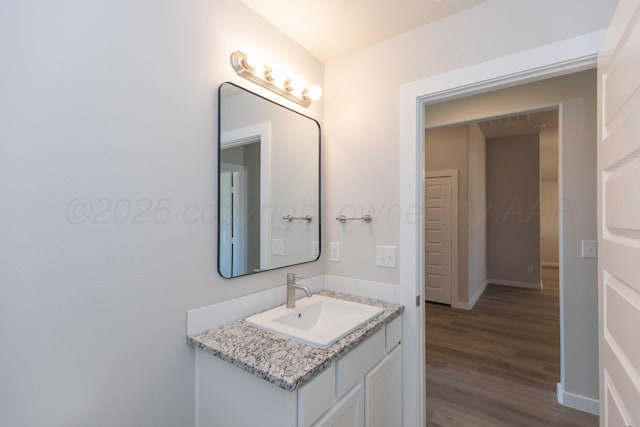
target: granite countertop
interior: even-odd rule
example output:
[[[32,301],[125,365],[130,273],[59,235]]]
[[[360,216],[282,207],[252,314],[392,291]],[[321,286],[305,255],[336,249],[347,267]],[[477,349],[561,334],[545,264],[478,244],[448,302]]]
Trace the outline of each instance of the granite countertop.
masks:
[[[187,336],[187,342],[194,347],[211,354],[288,391],[292,391],[308,382],[367,338],[372,335],[401,314],[404,309],[402,305],[381,300],[363,297],[327,290],[322,290],[316,294],[375,306],[383,307],[384,311],[365,324],[327,348],[323,349],[310,346],[255,327],[240,319],[206,331]]]

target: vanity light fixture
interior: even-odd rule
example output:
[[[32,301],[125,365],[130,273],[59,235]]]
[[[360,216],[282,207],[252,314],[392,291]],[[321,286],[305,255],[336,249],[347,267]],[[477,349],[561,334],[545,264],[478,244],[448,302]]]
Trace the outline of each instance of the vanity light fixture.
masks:
[[[258,50],[251,50],[248,55],[240,51],[236,51],[231,54],[231,64],[237,74],[294,102],[308,108],[312,101],[319,99],[322,95],[322,89],[316,85],[306,86],[306,80],[300,74],[290,78],[286,78],[286,70],[281,66],[270,67],[261,62],[264,56],[262,52]]]

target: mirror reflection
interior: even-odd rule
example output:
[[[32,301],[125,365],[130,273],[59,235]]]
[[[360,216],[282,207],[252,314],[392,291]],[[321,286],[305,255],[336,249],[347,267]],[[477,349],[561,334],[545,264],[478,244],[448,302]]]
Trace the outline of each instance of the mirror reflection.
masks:
[[[219,107],[218,270],[223,277],[229,278],[316,260],[320,252],[320,126],[315,120],[275,103],[231,83],[223,83],[219,89]]]

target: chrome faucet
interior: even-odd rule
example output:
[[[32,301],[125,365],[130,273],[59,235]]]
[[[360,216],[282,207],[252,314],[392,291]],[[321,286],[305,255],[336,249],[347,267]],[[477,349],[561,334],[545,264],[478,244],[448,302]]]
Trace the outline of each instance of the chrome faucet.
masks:
[[[302,277],[296,276],[295,273],[287,273],[287,285],[286,308],[295,308],[295,293],[296,289],[302,290],[306,293],[307,297],[311,297],[312,295],[310,291],[307,287],[302,285],[298,285],[295,283],[296,279],[302,279]]]

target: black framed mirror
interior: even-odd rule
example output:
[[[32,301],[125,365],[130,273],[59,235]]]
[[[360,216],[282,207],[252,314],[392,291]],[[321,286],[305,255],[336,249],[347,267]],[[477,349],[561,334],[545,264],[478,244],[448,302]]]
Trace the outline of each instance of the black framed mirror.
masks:
[[[232,83],[226,82],[219,86],[218,131],[218,270],[222,277],[231,278],[318,260],[320,254],[321,219],[320,214],[320,126],[317,121],[256,94]]]

